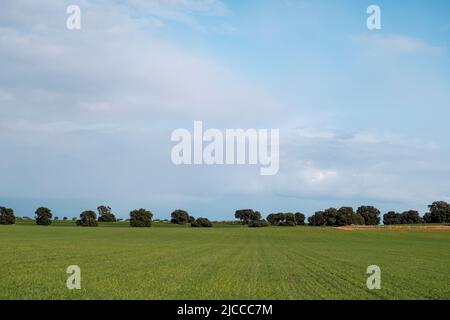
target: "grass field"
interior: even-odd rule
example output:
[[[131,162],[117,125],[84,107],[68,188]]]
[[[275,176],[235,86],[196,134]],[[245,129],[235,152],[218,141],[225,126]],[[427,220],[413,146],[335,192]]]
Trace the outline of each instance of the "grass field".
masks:
[[[95,228],[76,227],[70,222],[61,222],[48,227],[23,223],[13,226],[0,226],[0,299],[7,299],[450,299],[450,231],[394,230],[368,230],[346,231],[329,228],[300,227],[292,228],[275,227],[254,229],[237,226],[206,228],[194,228],[157,224],[151,228],[136,229],[128,227],[126,223],[108,224]],[[374,264],[381,267],[382,289],[369,291],[366,287],[366,267]],[[82,290],[67,290],[66,285],[66,267],[77,264],[81,268]]]

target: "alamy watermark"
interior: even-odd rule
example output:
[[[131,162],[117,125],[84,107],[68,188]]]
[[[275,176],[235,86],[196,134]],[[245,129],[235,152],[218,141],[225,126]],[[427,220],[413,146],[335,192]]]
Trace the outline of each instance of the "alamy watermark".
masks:
[[[71,265],[67,267],[66,273],[71,275],[67,278],[66,285],[69,290],[80,289],[81,289],[81,270],[79,266],[77,265]]]
[[[77,5],[69,5],[66,9],[66,13],[70,15],[69,16],[66,20],[66,25],[67,29],[72,30],[80,30],[81,28],[81,10],[79,6]]]
[[[377,290],[381,289],[381,269],[379,266],[375,265],[371,265],[367,267],[366,272],[366,273],[371,275],[367,278],[366,285],[369,290],[372,290],[377,289]]]
[[[370,5],[367,9],[367,14],[371,15],[367,18],[366,24],[368,29],[371,30],[380,30],[381,28],[381,10],[379,6],[377,5]]]
[[[218,129],[210,128],[203,131],[203,121],[194,121],[193,133],[186,129],[180,128],[173,131],[171,137],[171,141],[178,143],[172,148],[171,157],[172,162],[176,165],[200,165],[204,164],[209,165],[260,165],[260,174],[265,176],[270,175],[276,175],[279,170],[279,129],[270,129],[270,135],[268,129],[226,129],[224,132]]]

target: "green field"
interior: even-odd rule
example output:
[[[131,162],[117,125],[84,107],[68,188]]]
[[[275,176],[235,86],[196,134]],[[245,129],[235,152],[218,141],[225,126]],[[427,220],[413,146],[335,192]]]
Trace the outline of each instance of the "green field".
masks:
[[[0,299],[7,299],[450,299],[450,231],[395,230],[372,230],[344,231],[331,228],[295,227],[248,228],[240,226],[196,228],[158,224],[151,228],[136,229],[128,227],[126,223],[106,224],[96,228],[75,227],[71,222],[61,223],[46,227],[23,223],[13,226],[0,226]],[[373,264],[381,266],[382,289],[369,291],[366,287],[366,267]],[[66,285],[66,267],[77,264],[81,268],[82,290],[67,290]]]

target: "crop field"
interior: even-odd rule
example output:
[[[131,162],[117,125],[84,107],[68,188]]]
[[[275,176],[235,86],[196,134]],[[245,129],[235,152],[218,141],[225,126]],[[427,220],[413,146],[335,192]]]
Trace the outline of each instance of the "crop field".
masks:
[[[0,299],[450,299],[450,232],[442,230],[338,230],[333,228],[293,227],[248,228],[241,226],[216,225],[212,228],[195,228],[157,224],[150,228],[129,228],[126,223],[103,224],[96,228],[75,227],[71,222],[59,223],[45,227],[21,223],[14,226],[0,226]],[[70,265],[78,265],[81,269],[81,290],[68,290],[66,268]],[[366,268],[370,265],[378,265],[381,269],[381,290],[368,290]]]

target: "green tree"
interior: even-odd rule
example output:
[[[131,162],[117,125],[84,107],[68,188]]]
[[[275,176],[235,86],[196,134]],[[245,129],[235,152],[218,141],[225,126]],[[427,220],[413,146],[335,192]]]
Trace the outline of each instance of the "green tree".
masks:
[[[114,214],[112,212],[110,207],[108,206],[102,205],[97,208],[99,215],[98,221],[101,222],[116,222],[116,218]]]
[[[49,208],[41,207],[35,211],[35,220],[37,225],[50,225],[52,222],[52,214],[50,209]]]
[[[80,214],[80,219],[75,223],[79,226],[88,227],[94,227],[98,226],[97,216],[95,212],[93,211],[85,211]]]
[[[295,214],[295,221],[297,225],[305,225],[305,215],[302,213],[298,212],[296,213]]]
[[[383,224],[386,225],[396,225],[401,224],[400,214],[393,211],[390,211],[383,215]]]
[[[430,211],[424,215],[424,221],[427,223],[449,223],[450,221],[450,206],[447,202],[441,201],[437,201],[432,203],[432,204],[428,206]]]
[[[376,208],[372,206],[361,206],[357,209],[357,213],[361,215],[364,219],[366,225],[379,225],[380,223],[380,219],[379,214],[380,216],[380,211]]]
[[[241,220],[242,223],[244,224],[248,224],[252,221],[256,221],[261,219],[261,215],[259,211],[255,211],[251,209],[243,209],[241,210],[236,210],[235,214],[235,218]]]
[[[365,221],[362,215],[358,213],[354,213],[356,214],[352,215],[352,224],[355,225],[365,225]]]
[[[417,211],[413,210],[408,210],[410,211],[406,211],[401,214],[400,215],[400,223],[403,224],[417,224],[421,223],[421,219],[419,214]]]
[[[131,227],[151,227],[152,225],[152,220],[153,214],[148,210],[142,208],[138,210],[134,210],[130,212],[130,217],[129,221]]]
[[[0,224],[5,225],[11,225],[15,224],[16,219],[13,209],[4,207],[0,207]]]
[[[342,226],[351,225],[353,222],[353,218],[355,214],[355,213],[352,207],[341,207],[337,212],[336,222],[336,226]]]
[[[174,211],[171,214],[171,223],[174,224],[185,224],[189,222],[190,221],[190,217],[187,211],[179,209]]]
[[[323,226],[327,223],[326,222],[325,216],[323,211],[316,211],[313,216],[308,217],[308,224],[312,226]]]
[[[338,222],[338,210],[335,208],[329,208],[324,211],[325,223],[326,226],[336,226]]]

